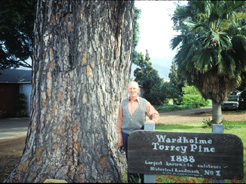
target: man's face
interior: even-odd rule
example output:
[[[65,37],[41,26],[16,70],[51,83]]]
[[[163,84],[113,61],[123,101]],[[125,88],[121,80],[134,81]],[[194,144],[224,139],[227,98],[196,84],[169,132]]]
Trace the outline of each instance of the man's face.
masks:
[[[130,83],[128,87],[128,93],[130,96],[131,97],[137,97],[139,92],[140,92],[140,88],[135,84],[134,83]]]

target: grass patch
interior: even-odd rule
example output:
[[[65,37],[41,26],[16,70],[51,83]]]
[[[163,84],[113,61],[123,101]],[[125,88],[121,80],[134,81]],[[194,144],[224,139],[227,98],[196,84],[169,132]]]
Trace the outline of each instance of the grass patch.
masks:
[[[223,119],[221,123],[219,123],[224,125],[224,129],[240,128],[242,128],[240,126],[236,125],[235,121],[234,123],[232,123],[228,121]],[[207,120],[203,121],[204,125],[203,128],[211,128],[213,124],[215,124],[213,120],[209,121],[211,120]]]
[[[246,183],[246,163],[245,159],[246,155],[246,133],[245,135],[246,129],[246,122],[230,122],[226,121],[224,125],[225,127],[224,133],[228,133],[237,135],[242,141],[244,146],[244,179],[242,180],[227,180],[227,179],[223,182],[228,183]],[[209,127],[204,128],[204,123],[189,123],[187,124],[180,124],[160,125],[156,125],[156,130],[166,131],[185,132],[192,132],[211,133],[213,128]],[[160,175],[156,175],[155,178],[156,183],[208,183],[213,183],[212,179],[199,178],[191,177],[174,176]]]
[[[239,109],[237,110],[224,110],[223,109],[222,114],[226,114],[231,113],[229,114],[234,113],[232,114],[236,113],[234,114],[239,113],[246,113],[246,110],[243,110]]]

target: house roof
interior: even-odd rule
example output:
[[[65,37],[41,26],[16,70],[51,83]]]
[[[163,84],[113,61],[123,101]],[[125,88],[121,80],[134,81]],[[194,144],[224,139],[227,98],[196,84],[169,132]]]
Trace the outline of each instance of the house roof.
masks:
[[[26,70],[10,69],[6,69],[4,70],[0,70],[0,83],[31,83],[32,75],[32,71],[30,70]]]

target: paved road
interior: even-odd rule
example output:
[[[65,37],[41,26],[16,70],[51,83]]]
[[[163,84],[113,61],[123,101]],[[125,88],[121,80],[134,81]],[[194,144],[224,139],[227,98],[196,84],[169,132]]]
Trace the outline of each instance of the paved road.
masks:
[[[0,119],[0,140],[3,139],[9,138],[13,138],[17,136],[22,136],[27,134],[28,126],[29,122],[29,118],[25,117],[26,118],[8,118]]]

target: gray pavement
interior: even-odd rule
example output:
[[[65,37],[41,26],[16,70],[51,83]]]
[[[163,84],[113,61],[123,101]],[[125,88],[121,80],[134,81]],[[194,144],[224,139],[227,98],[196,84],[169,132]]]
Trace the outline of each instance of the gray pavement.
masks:
[[[25,117],[23,118],[8,118],[0,119],[0,140],[5,139],[13,138],[16,137],[20,136],[27,135],[27,133],[29,121],[30,118],[29,117]]]

